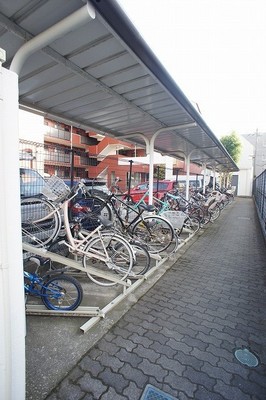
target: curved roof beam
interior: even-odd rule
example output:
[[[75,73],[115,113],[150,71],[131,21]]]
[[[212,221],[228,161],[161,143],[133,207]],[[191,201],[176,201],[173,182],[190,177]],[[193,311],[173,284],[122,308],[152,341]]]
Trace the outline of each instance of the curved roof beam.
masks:
[[[91,5],[87,3],[87,4],[73,13],[49,28],[32,39],[24,44],[17,52],[14,57],[11,63],[10,70],[20,75],[21,70],[26,60],[30,56],[35,52],[41,49],[70,31],[86,23],[95,18],[95,10]]]

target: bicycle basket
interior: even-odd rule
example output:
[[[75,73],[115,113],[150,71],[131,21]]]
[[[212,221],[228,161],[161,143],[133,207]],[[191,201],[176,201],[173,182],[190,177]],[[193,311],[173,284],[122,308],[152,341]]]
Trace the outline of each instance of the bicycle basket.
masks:
[[[55,202],[59,202],[65,199],[69,195],[70,191],[70,189],[65,183],[62,179],[56,176],[51,176],[46,182],[42,190],[42,194],[50,200]]]
[[[168,220],[172,225],[174,229],[181,229],[187,216],[183,211],[174,211],[170,210],[168,211],[164,211],[160,216]]]

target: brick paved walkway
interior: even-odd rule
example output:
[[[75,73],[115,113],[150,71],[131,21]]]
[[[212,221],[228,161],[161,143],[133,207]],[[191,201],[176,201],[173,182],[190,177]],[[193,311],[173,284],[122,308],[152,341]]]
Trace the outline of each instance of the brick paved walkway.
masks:
[[[122,399],[139,400],[148,383],[180,400],[266,400],[266,330],[265,299],[266,254],[265,245],[256,218],[255,210],[252,199],[238,198],[222,215],[216,223],[210,226],[177,262],[86,354],[69,374],[48,396],[47,400],[69,400]],[[256,367],[249,367],[242,364],[234,357],[234,350],[243,346],[248,348],[259,357],[260,364]]]

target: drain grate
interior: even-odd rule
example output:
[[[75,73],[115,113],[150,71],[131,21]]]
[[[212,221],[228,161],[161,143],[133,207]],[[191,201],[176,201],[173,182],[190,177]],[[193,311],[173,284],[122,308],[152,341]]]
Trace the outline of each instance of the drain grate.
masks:
[[[243,364],[248,366],[249,367],[254,367],[258,366],[259,362],[257,357],[249,350],[247,348],[243,348],[241,349],[237,349],[234,354],[238,361]]]
[[[145,389],[140,400],[177,400],[179,399],[175,398],[168,394],[164,392],[149,384],[148,384]]]

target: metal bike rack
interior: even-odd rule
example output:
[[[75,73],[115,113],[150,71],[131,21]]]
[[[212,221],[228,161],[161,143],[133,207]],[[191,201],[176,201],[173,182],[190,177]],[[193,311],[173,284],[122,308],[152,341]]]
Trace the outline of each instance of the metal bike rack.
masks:
[[[26,304],[26,315],[35,315],[73,317],[82,317],[87,316],[91,318],[80,327],[84,334],[91,328],[110,311],[135,290],[152,275],[161,268],[162,265],[168,260],[174,261],[175,257],[174,256],[177,252],[185,243],[178,240],[176,236],[173,250],[168,253],[160,255],[158,254],[151,254],[151,258],[155,261],[155,266],[153,267],[144,275],[134,276],[136,280],[132,283],[129,276],[126,281],[122,281],[111,274],[104,273],[92,267],[88,267],[84,268],[80,262],[51,252],[43,248],[38,248],[23,242],[21,247],[27,252],[52,259],[51,260],[86,273],[89,272],[97,276],[102,277],[120,285],[123,291],[118,295],[105,306],[101,310],[100,307],[79,306],[75,311],[55,311],[46,309],[44,305]],[[187,242],[188,238],[184,241]]]

